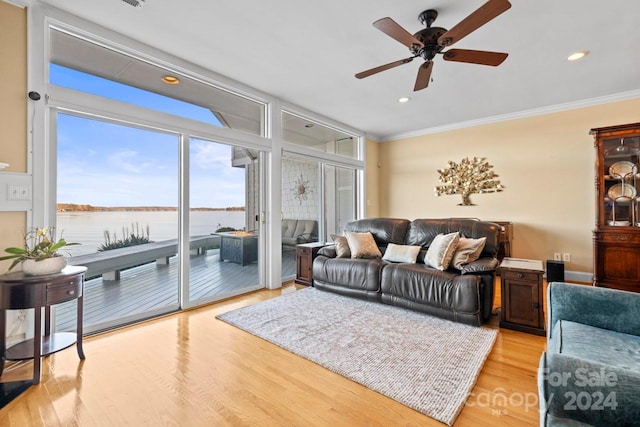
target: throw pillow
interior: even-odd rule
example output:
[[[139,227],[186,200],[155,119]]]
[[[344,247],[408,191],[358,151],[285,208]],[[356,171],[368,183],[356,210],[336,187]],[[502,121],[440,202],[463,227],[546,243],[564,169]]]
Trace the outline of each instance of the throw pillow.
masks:
[[[425,255],[425,264],[442,271],[446,270],[448,268],[459,241],[459,235],[458,231],[453,233],[446,234],[439,234],[434,238]]]
[[[370,232],[362,233],[345,231],[345,233],[351,253],[351,258],[380,258],[382,255],[374,240],[373,236]]]
[[[451,263],[457,270],[462,270],[463,266],[478,259],[486,243],[486,237],[476,239],[460,237],[458,245],[452,259]]]
[[[419,252],[422,246],[400,245],[389,243],[382,259],[388,261],[392,262],[415,263]]]
[[[335,235],[331,235],[332,240],[335,245],[337,258],[351,258],[351,253],[347,239],[343,236]]]

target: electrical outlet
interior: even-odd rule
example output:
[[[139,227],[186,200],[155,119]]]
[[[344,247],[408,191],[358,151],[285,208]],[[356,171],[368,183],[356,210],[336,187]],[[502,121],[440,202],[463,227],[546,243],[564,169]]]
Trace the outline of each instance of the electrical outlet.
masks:
[[[569,262],[571,261],[571,254],[569,253],[563,253],[562,256],[562,261]]]
[[[561,253],[554,253],[554,260],[556,261],[560,261],[562,260],[562,256]]]

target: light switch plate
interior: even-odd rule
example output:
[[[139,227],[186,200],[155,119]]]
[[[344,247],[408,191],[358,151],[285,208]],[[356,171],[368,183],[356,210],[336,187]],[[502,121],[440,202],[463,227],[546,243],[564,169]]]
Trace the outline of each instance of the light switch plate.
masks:
[[[8,184],[7,197],[8,200],[30,200],[31,196],[30,185],[24,185]]]

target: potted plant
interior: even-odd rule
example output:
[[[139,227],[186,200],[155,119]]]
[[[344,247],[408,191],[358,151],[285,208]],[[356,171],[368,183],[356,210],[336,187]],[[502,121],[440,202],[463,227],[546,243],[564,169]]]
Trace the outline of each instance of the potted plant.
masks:
[[[11,255],[0,257],[0,261],[4,260],[13,259],[13,263],[10,265],[9,270],[13,269],[17,264],[22,263],[22,269],[25,274],[38,275],[52,274],[60,272],[66,265],[66,260],[59,250],[66,246],[76,245],[80,243],[72,243],[65,241],[62,237],[56,241],[56,234],[55,227],[44,227],[23,233],[24,247],[20,248],[16,247],[9,247],[4,250]]]

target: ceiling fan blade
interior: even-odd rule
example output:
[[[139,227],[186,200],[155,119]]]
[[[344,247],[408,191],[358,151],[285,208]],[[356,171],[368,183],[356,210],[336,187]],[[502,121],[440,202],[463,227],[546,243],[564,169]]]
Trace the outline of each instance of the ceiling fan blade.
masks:
[[[393,62],[373,68],[356,74],[355,77],[359,79],[365,78],[374,74],[408,63],[412,61],[416,57],[410,57],[397,61]]]
[[[385,17],[374,22],[373,26],[404,45],[408,47],[412,47],[412,45],[417,45],[422,48],[423,43],[389,17]]]
[[[442,46],[450,46],[457,42],[469,34],[512,7],[508,0],[490,0],[472,13],[451,29],[438,38],[438,44]]]
[[[443,53],[443,59],[449,61],[471,63],[483,65],[498,66],[508,57],[507,53],[494,52],[463,49],[451,49]]]
[[[430,80],[432,70],[433,66],[433,61],[427,61],[420,66],[418,72],[417,77],[414,88],[414,92],[428,87]]]

